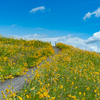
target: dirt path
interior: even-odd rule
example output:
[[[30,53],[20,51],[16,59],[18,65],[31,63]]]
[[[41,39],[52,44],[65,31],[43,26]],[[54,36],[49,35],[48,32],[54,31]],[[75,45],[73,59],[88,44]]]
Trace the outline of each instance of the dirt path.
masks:
[[[58,47],[53,46],[53,50],[54,49],[56,54],[58,54],[60,50],[61,49],[56,48]]]
[[[30,78],[32,78],[33,74],[32,76],[31,72],[33,69],[33,73],[37,68],[36,66],[35,69],[31,68],[29,68],[29,71],[27,73],[27,75],[17,77],[16,77],[10,81],[11,80],[5,80],[4,82],[0,82],[0,96],[0,100],[4,100],[5,99],[1,99],[2,96],[1,91],[5,92],[4,93],[5,95],[7,93],[5,93],[7,91],[5,91],[8,87],[9,84],[11,87],[11,81],[12,83],[12,87],[14,87],[13,91],[18,91],[24,86],[25,80],[24,81],[25,78],[28,79],[27,76],[28,75],[30,75]],[[54,49],[56,54],[58,54],[60,50],[61,49],[57,49],[59,48],[53,46],[53,50]],[[41,65],[42,64],[38,65],[41,66]],[[48,59],[47,58],[47,60],[48,60]]]

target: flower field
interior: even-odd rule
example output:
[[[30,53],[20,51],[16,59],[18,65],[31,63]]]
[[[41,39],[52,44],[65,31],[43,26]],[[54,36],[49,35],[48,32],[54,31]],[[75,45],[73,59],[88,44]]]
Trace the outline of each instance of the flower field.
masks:
[[[50,43],[46,43],[41,41],[32,40],[28,41],[21,39],[20,40],[11,38],[0,37],[0,81],[4,82],[6,80],[4,79],[9,79],[9,78],[11,79],[17,76],[27,74],[25,73],[29,70],[26,68],[31,67],[33,67],[37,65],[43,61],[41,60],[45,60],[46,58],[54,53],[54,51]]]
[[[3,97],[7,99],[5,100],[100,100],[100,55],[95,52],[92,52],[73,47],[74,46],[66,45],[61,43],[57,43],[56,46],[62,50],[57,56],[57,54],[49,58],[51,60],[47,61],[44,61],[42,65],[41,66],[37,66],[38,68],[35,72],[33,78],[34,79],[30,79],[26,80],[29,84],[27,85],[25,84],[23,89],[19,92],[13,91],[12,87],[8,86],[8,89],[6,89],[6,93],[9,96],[5,97],[5,94],[2,92]],[[52,52],[53,54],[53,50],[51,48]],[[34,56],[37,57],[37,55]],[[14,51],[13,54],[15,53]],[[22,59],[20,62],[21,63]],[[24,50],[26,50],[25,48]]]

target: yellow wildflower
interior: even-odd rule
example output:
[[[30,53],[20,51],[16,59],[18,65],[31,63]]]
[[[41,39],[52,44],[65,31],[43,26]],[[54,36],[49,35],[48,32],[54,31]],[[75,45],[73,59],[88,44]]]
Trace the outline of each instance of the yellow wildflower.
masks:
[[[29,95],[26,95],[27,98],[29,98]]]
[[[63,85],[62,85],[58,88],[62,89],[63,87]]]
[[[32,87],[31,90],[34,90],[36,88]]]
[[[81,95],[81,92],[79,92],[79,95]]]
[[[24,100],[19,96],[18,96],[19,100]]]

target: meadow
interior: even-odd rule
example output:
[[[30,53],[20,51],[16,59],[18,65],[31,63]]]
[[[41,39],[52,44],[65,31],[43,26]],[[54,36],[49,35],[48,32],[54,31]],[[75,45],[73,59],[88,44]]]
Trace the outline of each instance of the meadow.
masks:
[[[37,65],[47,58],[49,56],[54,53],[54,51],[50,43],[46,42],[46,43],[41,41],[35,40],[30,40],[28,41],[21,39],[20,40],[12,38],[8,38],[0,36],[0,81],[4,82],[7,79],[11,79],[17,76],[21,75],[25,75],[28,70],[29,67],[33,67]]]
[[[5,95],[2,91],[2,95],[5,100],[100,100],[100,55],[97,53],[79,49],[72,46],[60,43],[57,43],[56,46],[57,47],[61,49],[61,50],[58,55],[51,56],[49,55],[54,53],[53,49],[52,49],[48,52],[47,53],[48,49],[45,50],[46,53],[49,57],[49,61],[46,61],[46,58],[45,60],[41,66],[38,66],[37,64],[37,71],[36,69],[32,79],[28,78],[30,79],[26,80],[28,83],[29,84],[25,84],[23,89],[20,91],[13,91],[13,88],[10,86],[9,85],[7,90],[6,88],[6,94],[8,94],[8,96],[6,98]],[[47,44],[42,45],[46,48],[48,44]],[[21,59],[20,63],[17,63],[20,65],[22,61]],[[13,48],[12,52],[15,53]],[[27,54],[28,53],[24,54],[27,55]],[[34,56],[37,57],[37,55]],[[23,63],[22,67],[24,65]],[[31,48],[32,44],[30,47]]]

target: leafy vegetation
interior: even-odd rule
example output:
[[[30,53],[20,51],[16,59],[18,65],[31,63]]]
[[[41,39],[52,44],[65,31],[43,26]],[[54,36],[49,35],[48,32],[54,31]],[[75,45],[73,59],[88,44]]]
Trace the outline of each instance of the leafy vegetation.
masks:
[[[54,51],[50,43],[46,42],[44,42],[37,40],[30,40],[28,41],[21,39],[20,40],[11,38],[0,37],[0,79],[3,83],[5,79],[14,78],[15,76],[24,75],[28,70],[27,68],[36,66],[37,65],[40,63],[50,55],[51,55],[55,52]]]
[[[6,100],[99,100],[100,98],[100,55],[95,52],[93,52],[82,50],[78,48],[72,47],[74,46],[66,45],[61,43],[57,43],[57,47],[62,49],[62,51],[57,55],[52,56],[49,61],[44,61],[42,65],[41,66],[37,66],[38,68],[35,72],[33,78],[34,79],[30,79],[26,80],[29,84],[27,85],[25,84],[23,89],[19,92],[12,91],[10,86],[7,86],[10,88],[6,89],[6,94],[8,94],[8,97],[6,97]],[[5,96],[3,92],[2,92],[4,99],[5,97]]]

